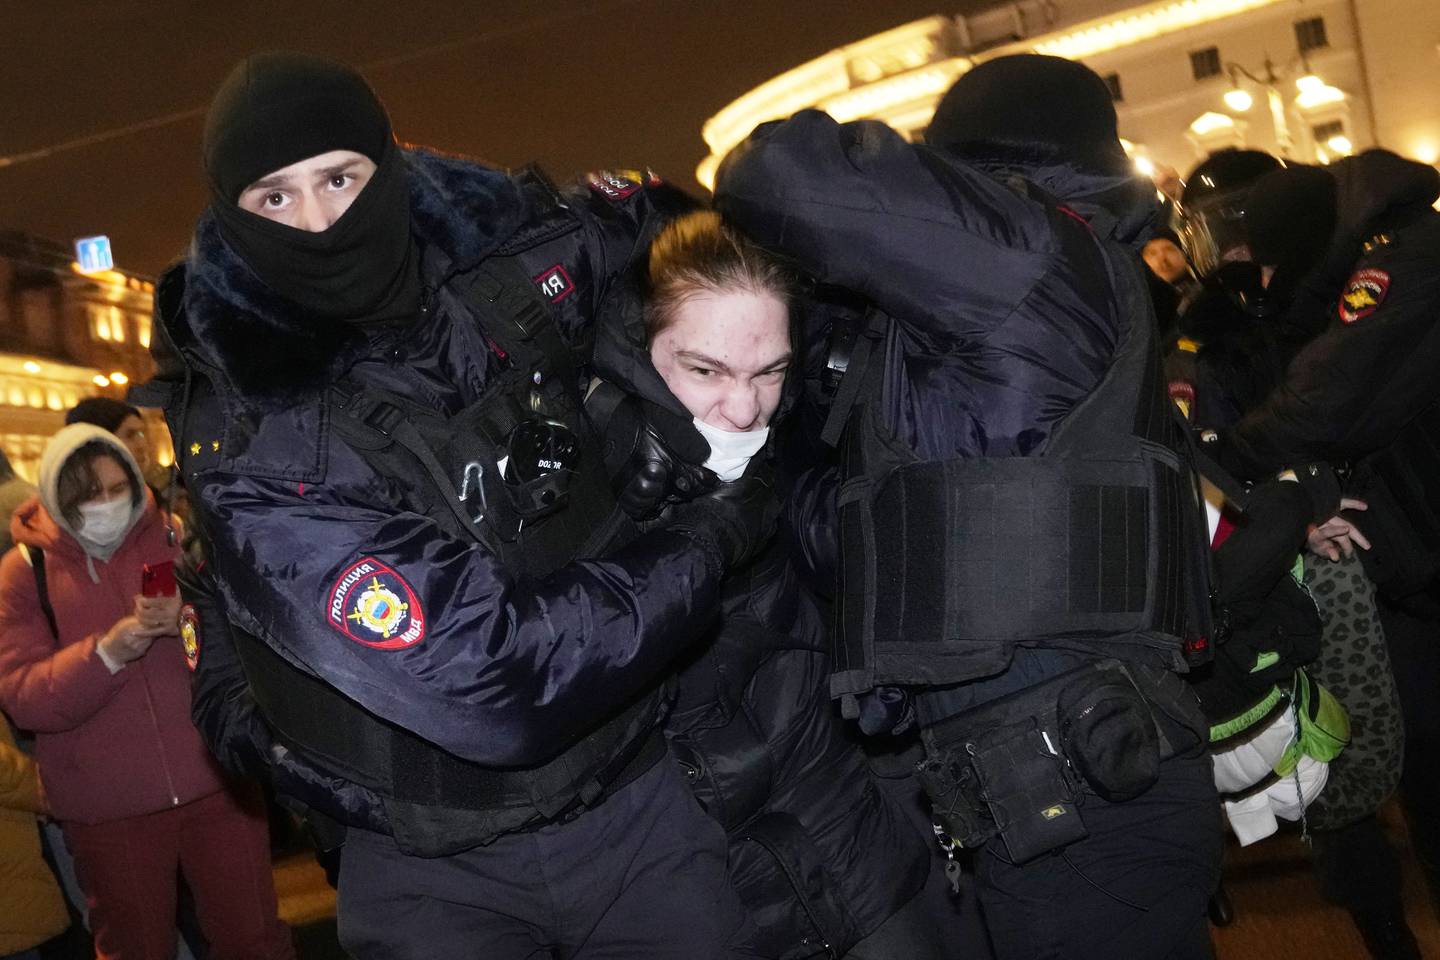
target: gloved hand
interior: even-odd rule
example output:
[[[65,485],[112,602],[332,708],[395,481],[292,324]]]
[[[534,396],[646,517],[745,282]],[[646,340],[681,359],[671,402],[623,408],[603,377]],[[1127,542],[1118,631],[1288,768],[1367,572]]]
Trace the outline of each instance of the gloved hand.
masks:
[[[719,481],[714,473],[700,465],[709,454],[709,447],[692,424],[654,404],[626,396],[614,409],[605,428],[605,463],[619,505],[632,519],[643,520],[655,518],[667,504],[687,500],[714,487]]]
[[[669,513],[669,529],[707,540],[720,548],[732,570],[757,557],[768,543],[775,530],[780,511],[780,505],[767,471],[752,462],[752,468],[736,481],[720,483],[712,489],[691,500],[674,506]]]

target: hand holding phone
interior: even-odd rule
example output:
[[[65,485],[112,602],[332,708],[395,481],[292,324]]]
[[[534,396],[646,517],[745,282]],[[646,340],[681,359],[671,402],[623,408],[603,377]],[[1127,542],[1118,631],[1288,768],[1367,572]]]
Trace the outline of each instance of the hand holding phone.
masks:
[[[142,571],[141,592],[142,596],[151,598],[175,595],[178,589],[175,575],[174,560],[153,564],[145,564]]]

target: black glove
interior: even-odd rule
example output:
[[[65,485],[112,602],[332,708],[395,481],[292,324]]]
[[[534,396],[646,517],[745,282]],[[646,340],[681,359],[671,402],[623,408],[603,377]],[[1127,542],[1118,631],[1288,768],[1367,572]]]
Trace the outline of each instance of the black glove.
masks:
[[[721,549],[731,570],[753,559],[765,548],[774,532],[781,507],[770,480],[762,468],[756,467],[735,481],[720,483],[715,488],[671,509],[668,528],[712,543]]]
[[[1319,524],[1338,514],[1341,506],[1342,490],[1341,481],[1334,468],[1326,463],[1318,462],[1295,467],[1294,472],[1300,485],[1310,497],[1313,523]]]
[[[714,473],[700,465],[709,455],[709,446],[693,425],[655,404],[627,396],[615,404],[603,429],[605,438],[604,462],[617,500],[626,514],[637,520],[653,519],[668,503],[684,501],[714,487],[719,481]]]

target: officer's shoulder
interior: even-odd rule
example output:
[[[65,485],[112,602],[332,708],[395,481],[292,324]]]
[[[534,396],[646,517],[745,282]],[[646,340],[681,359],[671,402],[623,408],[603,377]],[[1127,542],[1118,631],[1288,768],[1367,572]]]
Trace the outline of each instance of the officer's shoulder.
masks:
[[[603,221],[617,220],[634,220],[655,213],[669,217],[700,206],[698,201],[651,170],[596,170],[584,174],[563,191],[563,195],[580,210]]]

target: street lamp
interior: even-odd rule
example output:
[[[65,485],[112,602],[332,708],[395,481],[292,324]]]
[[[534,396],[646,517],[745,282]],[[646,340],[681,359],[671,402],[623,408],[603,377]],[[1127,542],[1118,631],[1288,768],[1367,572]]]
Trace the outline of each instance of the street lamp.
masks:
[[[1277,146],[1282,157],[1292,160],[1294,143],[1289,126],[1284,99],[1279,88],[1280,78],[1267,54],[1263,64],[1263,74],[1258,76],[1237,63],[1226,63],[1232,86],[1224,97],[1227,106],[1239,112],[1247,111],[1253,102],[1249,94],[1239,86],[1238,76],[1243,76],[1256,85],[1264,87],[1275,133]],[[1323,87],[1325,83],[1311,73],[1302,56],[1295,59],[1283,72],[1288,72],[1298,63],[1305,72],[1298,82],[1313,83]],[[1303,86],[1299,88],[1303,95],[1307,88]]]

